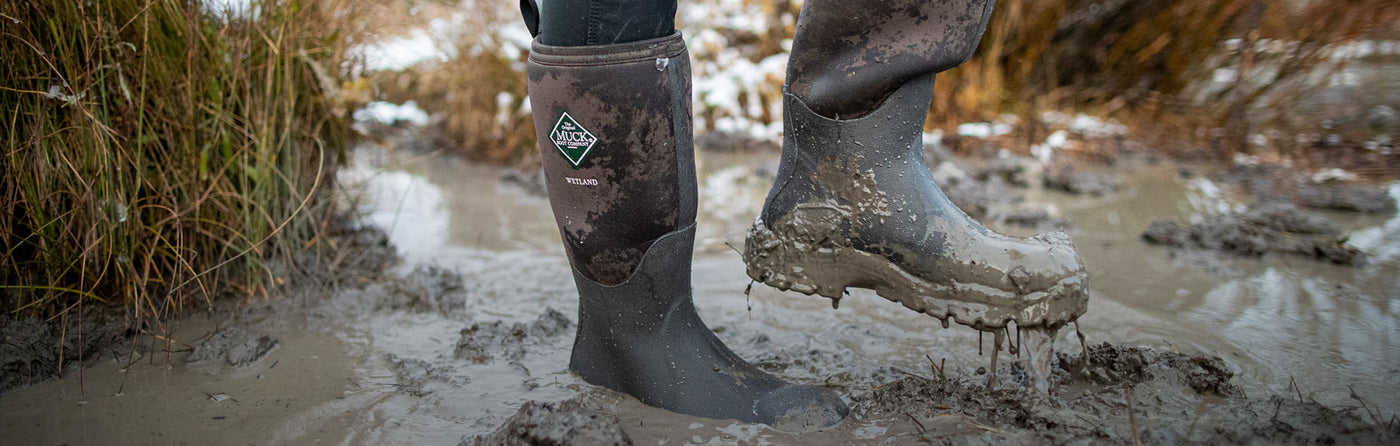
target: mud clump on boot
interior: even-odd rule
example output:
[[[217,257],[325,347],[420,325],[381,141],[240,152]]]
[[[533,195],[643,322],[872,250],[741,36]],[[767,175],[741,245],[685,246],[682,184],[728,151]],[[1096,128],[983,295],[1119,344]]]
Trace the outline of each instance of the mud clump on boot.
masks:
[[[500,321],[485,323],[475,323],[460,332],[461,336],[453,352],[456,357],[477,364],[485,364],[495,360],[518,361],[524,357],[526,345],[542,343],[565,334],[574,324],[569,318],[550,306],[534,321],[528,324],[520,322],[510,324]]]
[[[236,327],[226,327],[205,340],[195,345],[193,351],[187,359],[191,363],[215,360],[223,360],[227,365],[236,366],[245,366],[260,360],[279,345],[279,341],[273,337],[252,332]]]
[[[622,427],[621,422],[617,417],[585,408],[572,399],[559,403],[543,403],[532,401],[526,403],[510,418],[491,434],[477,437],[470,441],[462,441],[459,446],[474,445],[631,445],[632,441]]]
[[[1259,257],[1269,253],[1292,254],[1341,265],[1357,266],[1364,263],[1364,254],[1355,248],[1346,245],[1343,240],[1288,236],[1276,229],[1251,223],[1247,218],[1236,215],[1217,215],[1208,217],[1202,222],[1189,225],[1167,220],[1154,221],[1141,236],[1147,243],[1160,244],[1181,248],[1190,248],[1224,252],[1249,257]]]

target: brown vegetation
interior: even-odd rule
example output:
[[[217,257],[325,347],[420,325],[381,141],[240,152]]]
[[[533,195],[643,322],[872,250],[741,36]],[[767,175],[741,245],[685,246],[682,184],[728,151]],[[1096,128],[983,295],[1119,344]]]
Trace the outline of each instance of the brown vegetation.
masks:
[[[349,37],[335,21],[350,7],[339,0],[310,1],[256,0],[248,14],[231,16],[203,9],[202,2],[171,0],[105,0],[83,1],[16,0],[0,3],[0,109],[4,109],[4,152],[0,157],[0,298],[8,317],[63,314],[87,301],[127,305],[133,317],[166,317],[227,292],[257,296],[287,274],[266,267],[268,259],[287,266],[322,247],[334,166],[349,134],[344,105],[336,102],[337,76]]]

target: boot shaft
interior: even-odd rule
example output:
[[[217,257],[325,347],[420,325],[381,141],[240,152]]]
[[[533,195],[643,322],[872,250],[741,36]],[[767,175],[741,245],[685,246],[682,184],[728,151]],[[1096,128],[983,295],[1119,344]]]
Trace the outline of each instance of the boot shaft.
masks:
[[[615,45],[579,47],[557,47],[535,42],[527,66],[529,90],[548,193],[554,214],[572,264],[588,278],[603,284],[618,284],[628,279],[653,241],[696,220],[696,184],[691,136],[689,55],[679,32],[668,37]]]
[[[873,110],[905,82],[926,74],[941,72],[961,64],[971,56],[981,40],[993,7],[993,0],[884,0],[870,1],[808,0],[802,8],[798,20],[787,71],[787,90],[802,99],[811,110],[827,118],[848,119],[859,117]]]

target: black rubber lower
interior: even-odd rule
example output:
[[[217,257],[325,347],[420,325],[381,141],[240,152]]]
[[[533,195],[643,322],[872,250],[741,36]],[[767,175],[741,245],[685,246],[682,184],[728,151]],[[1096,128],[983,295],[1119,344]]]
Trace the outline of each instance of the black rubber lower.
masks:
[[[783,430],[809,430],[835,424],[846,415],[848,408],[834,392],[816,387],[790,384],[747,363],[725,346],[707,327],[696,312],[691,298],[690,265],[696,226],[692,225],[662,237],[650,247],[634,274],[625,282],[610,287],[590,280],[575,269],[574,273],[580,294],[579,327],[569,367],[590,383],[627,393],[649,405],[696,416],[768,424]]]

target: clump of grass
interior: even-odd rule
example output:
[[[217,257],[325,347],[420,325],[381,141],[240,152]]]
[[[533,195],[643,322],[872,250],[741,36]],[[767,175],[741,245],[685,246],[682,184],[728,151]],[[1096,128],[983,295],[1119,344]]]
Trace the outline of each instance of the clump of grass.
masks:
[[[4,116],[0,170],[0,297],[8,316],[47,316],[65,313],[87,301],[128,305],[133,317],[169,318],[190,305],[204,305],[219,294],[261,295],[287,272],[267,268],[269,258],[285,265],[325,244],[318,234],[329,211],[332,169],[349,133],[343,105],[334,98],[348,37],[337,23],[351,9],[335,0],[254,0],[243,14],[228,14],[185,0],[102,0],[80,1],[12,0],[0,4],[0,116]]]

